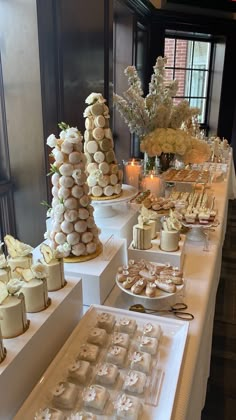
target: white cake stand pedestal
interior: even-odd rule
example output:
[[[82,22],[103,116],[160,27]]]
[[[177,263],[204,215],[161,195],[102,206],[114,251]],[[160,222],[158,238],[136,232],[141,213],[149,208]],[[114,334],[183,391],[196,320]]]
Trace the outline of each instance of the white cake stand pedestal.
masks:
[[[92,199],[91,205],[92,204],[93,205],[95,212],[95,217],[100,218],[108,218],[116,216],[117,212],[114,206],[114,205],[122,203],[126,203],[130,201],[138,192],[138,190],[132,186],[124,184],[122,186],[122,194],[118,197],[113,199],[107,200],[100,200]]]

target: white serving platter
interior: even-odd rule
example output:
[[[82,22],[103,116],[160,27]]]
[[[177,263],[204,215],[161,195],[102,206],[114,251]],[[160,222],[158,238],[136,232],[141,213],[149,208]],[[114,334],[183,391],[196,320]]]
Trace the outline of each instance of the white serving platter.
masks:
[[[14,418],[14,420],[29,420],[34,419],[34,415],[40,408],[44,408],[49,400],[50,390],[54,388],[57,383],[65,378],[65,372],[68,366],[78,353],[78,349],[80,344],[85,341],[90,327],[95,325],[98,313],[105,312],[113,314],[118,322],[122,318],[135,319],[140,330],[147,322],[160,325],[163,332],[159,346],[157,372],[162,372],[161,379],[158,385],[157,405],[149,405],[144,403],[143,410],[141,418],[147,420],[155,419],[162,420],[170,420],[172,415],[177,386],[186,343],[189,325],[189,321],[184,321],[145,314],[136,313],[125,310],[99,305],[91,305],[89,309],[78,324],[71,335],[48,368],[19,411]],[[115,415],[106,415],[97,415],[97,420],[108,420],[115,419]]]

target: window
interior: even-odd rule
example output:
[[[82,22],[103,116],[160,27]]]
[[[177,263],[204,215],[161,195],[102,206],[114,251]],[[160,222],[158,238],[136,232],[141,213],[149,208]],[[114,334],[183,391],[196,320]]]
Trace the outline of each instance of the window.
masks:
[[[182,32],[180,37],[176,32],[174,36],[167,32],[165,39],[164,53],[167,58],[166,73],[166,77],[170,80],[177,79],[179,84],[179,88],[174,101],[176,103],[181,100],[185,99],[189,101],[190,106],[200,108],[201,112],[199,117],[199,121],[203,126],[207,126],[207,119],[208,97],[210,77],[211,57],[212,45],[209,40],[209,36],[205,35],[206,39],[204,39],[198,34],[199,38],[190,38],[186,32],[185,37]]]

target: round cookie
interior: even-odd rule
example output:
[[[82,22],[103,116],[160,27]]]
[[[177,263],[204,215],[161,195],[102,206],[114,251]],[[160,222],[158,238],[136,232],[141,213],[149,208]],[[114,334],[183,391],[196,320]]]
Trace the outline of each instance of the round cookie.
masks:
[[[101,169],[102,174],[105,175],[109,173],[110,169],[110,167],[108,163],[107,162],[103,162],[101,163],[100,163],[98,168],[99,168],[100,171]]]
[[[111,185],[116,185],[118,181],[118,178],[116,174],[111,174],[110,177],[110,181]]]
[[[89,175],[87,179],[88,186],[91,187],[95,187],[97,185],[97,181],[96,177],[92,176],[94,175]]]
[[[113,174],[117,174],[118,172],[118,165],[116,164],[111,164],[110,167],[110,173]]]
[[[94,154],[94,158],[95,162],[100,163],[101,163],[105,160],[105,156],[103,152],[99,151],[98,151]]]
[[[94,116],[98,116],[102,114],[103,114],[104,110],[104,108],[103,104],[97,103],[96,103],[92,105],[91,108],[91,112]]]
[[[98,186],[94,186],[93,188],[92,186],[92,195],[96,197],[98,197],[102,196],[103,192],[103,191],[102,187]]]
[[[115,155],[113,150],[109,150],[111,151],[106,152],[106,160],[109,164],[110,163],[115,161]]]
[[[115,194],[120,194],[121,190],[122,189],[120,184],[117,184],[114,186],[114,190]]]
[[[85,142],[87,142],[91,140],[93,140],[92,130],[85,130],[84,134],[84,138]]]
[[[110,180],[108,175],[105,175],[98,180],[98,185],[102,187],[106,187],[109,183],[109,179]]]
[[[104,127],[106,122],[104,117],[102,116],[104,115],[99,115],[96,117],[95,118],[94,122],[96,127],[102,127],[102,128]]]
[[[114,193],[114,187],[110,185],[109,185],[104,188],[104,192],[105,196],[112,196]]]
[[[95,129],[94,127],[92,134],[93,132],[93,136],[95,140],[102,140],[104,137],[104,129],[100,127],[96,127]]]
[[[109,151],[112,147],[111,142],[111,140],[107,138],[103,138],[100,142],[99,145],[101,150],[105,152]]]
[[[89,154],[93,154],[97,152],[98,148],[98,145],[96,141],[94,140],[90,141],[88,141],[86,147],[87,145],[87,151]]]
[[[104,129],[105,137],[109,139],[113,139],[112,132],[110,128],[106,128]]]
[[[87,172],[90,174],[96,170],[98,169],[98,164],[96,162],[92,162],[88,164],[86,170],[87,168]]]
[[[85,120],[85,128],[88,130],[92,130],[94,127],[94,122],[92,117],[87,117]]]

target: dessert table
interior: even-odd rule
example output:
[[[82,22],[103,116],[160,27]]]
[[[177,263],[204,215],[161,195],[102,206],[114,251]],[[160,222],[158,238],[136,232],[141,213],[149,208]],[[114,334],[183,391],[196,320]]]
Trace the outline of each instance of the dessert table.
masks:
[[[187,240],[185,250],[184,272],[185,284],[184,294],[178,298],[182,299],[188,306],[188,311],[194,314],[194,319],[190,322],[187,342],[181,371],[178,384],[173,413],[173,420],[201,420],[201,411],[204,405],[205,401],[207,382],[209,376],[212,336],[216,294],[220,277],[222,249],[227,221],[228,199],[232,199],[236,198],[236,189],[235,172],[231,157],[228,171],[224,181],[220,183],[214,183],[210,186],[210,190],[216,197],[216,207],[218,210],[218,217],[220,224],[210,232],[209,252],[203,251],[203,243]],[[106,305],[124,309],[128,309],[134,303],[145,303],[125,293],[115,286],[104,303]],[[174,303],[166,299],[165,302],[153,302],[157,310],[164,306]]]

